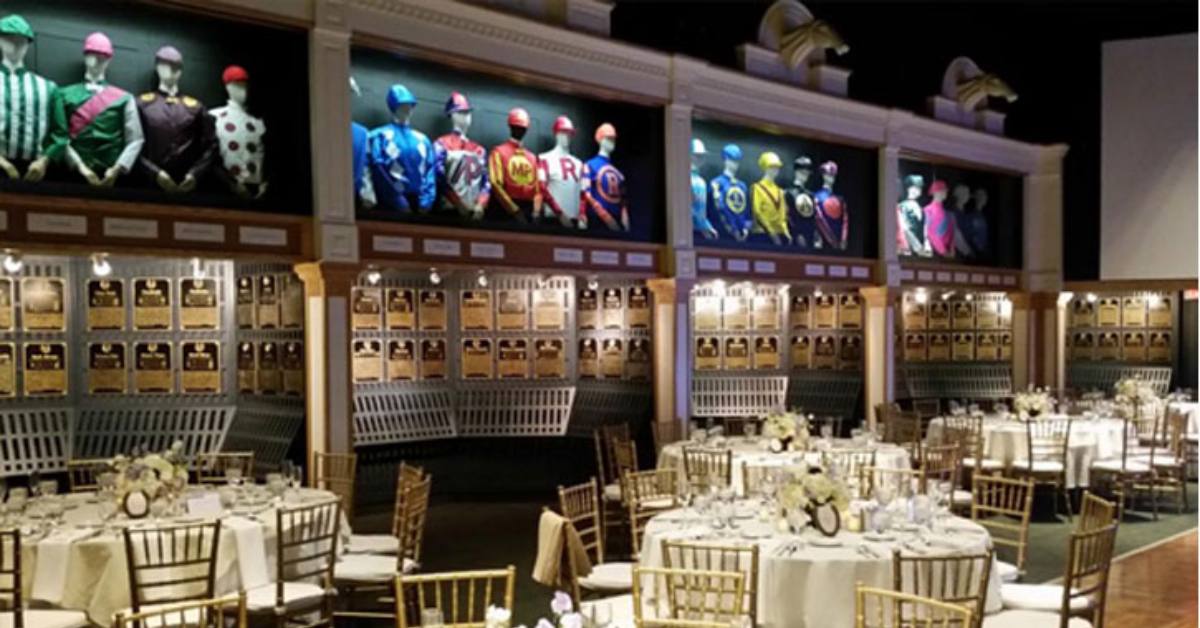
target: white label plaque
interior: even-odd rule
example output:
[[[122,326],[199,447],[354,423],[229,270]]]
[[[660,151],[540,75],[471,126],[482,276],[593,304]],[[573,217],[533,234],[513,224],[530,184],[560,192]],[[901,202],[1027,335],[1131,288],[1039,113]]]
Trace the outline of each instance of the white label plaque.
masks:
[[[584,260],[583,249],[567,248],[559,248],[555,247],[553,254],[553,260],[557,263],[563,263],[582,264]]]
[[[820,264],[805,264],[805,274],[811,276],[825,276],[825,269],[824,265]]]
[[[870,272],[869,268],[861,266],[856,266],[851,268],[851,276],[855,278],[867,278],[870,276]]]
[[[626,253],[626,265],[630,267],[645,268],[651,268],[653,265],[653,255],[649,253]]]
[[[721,262],[720,258],[708,257],[699,257],[697,265],[699,270],[704,271],[721,271]]]
[[[775,274],[777,269],[775,261],[764,261],[760,260],[754,262],[754,272],[761,274]]]
[[[184,241],[192,241],[216,243],[225,243],[225,226],[220,224],[187,222],[174,222],[174,239]]]
[[[461,246],[461,242],[455,240],[433,239],[425,239],[423,242],[423,250],[425,254],[434,255],[456,257],[461,256],[462,252]]]
[[[503,259],[505,256],[505,249],[504,245],[499,243],[470,242],[470,256],[474,258]]]
[[[239,226],[239,242],[243,244],[250,244],[264,246],[281,247],[287,245],[287,233],[285,229],[247,226]]]
[[[87,236],[87,221],[86,216],[57,214],[35,213],[28,213],[27,218],[27,228],[28,232],[73,235]]]
[[[104,219],[103,226],[104,236],[149,239],[156,239],[158,235],[158,221],[151,219],[131,219],[110,217]]]
[[[595,250],[590,252],[591,264],[611,266],[615,266],[620,264],[620,257],[619,253],[615,251]]]
[[[830,277],[846,277],[848,273],[848,269],[846,266],[838,265],[832,265],[828,267],[828,273]]]
[[[749,272],[750,268],[750,264],[749,260],[743,259],[726,259],[726,267],[729,272]]]
[[[372,241],[373,250],[380,252],[397,253],[413,253],[413,239],[410,237],[374,235]]]

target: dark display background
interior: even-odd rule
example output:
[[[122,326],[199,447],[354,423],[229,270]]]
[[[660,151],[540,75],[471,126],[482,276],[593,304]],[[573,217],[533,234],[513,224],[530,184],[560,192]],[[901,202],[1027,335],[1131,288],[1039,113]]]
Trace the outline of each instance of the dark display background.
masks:
[[[92,187],[62,163],[51,163],[45,180],[34,184],[0,177],[0,190],[16,192],[243,209],[307,215],[312,213],[307,42],[304,32],[219,20],[193,13],[164,9],[137,2],[117,0],[6,0],[0,7],[0,14],[19,13],[29,22],[36,36],[25,59],[26,67],[64,87],[84,80],[82,47],[85,37],[96,30],[107,34],[116,50],[107,72],[107,81],[137,96],[158,87],[154,55],[162,45],[174,45],[184,56],[180,93],[195,97],[210,109],[226,105],[227,97],[221,75],[227,65],[242,65],[250,76],[247,106],[251,114],[263,119],[266,127],[264,172],[269,185],[267,196],[259,200],[240,199],[210,173],[192,194],[168,194],[143,179],[136,168],[119,179],[113,189]],[[218,154],[213,167],[221,162]]]
[[[584,163],[598,153],[593,131],[603,122],[612,122],[618,134],[612,162],[626,177],[631,232],[611,232],[599,219],[589,214],[588,230],[568,229],[556,224],[522,224],[507,218],[491,217],[491,212],[481,221],[460,218],[457,213],[433,211],[426,215],[406,215],[379,208],[359,209],[359,218],[498,230],[582,236],[645,242],[664,242],[663,197],[663,130],[661,109],[611,101],[599,101],[576,95],[561,94],[484,75],[463,71],[401,54],[358,48],[352,50],[352,72],[362,94],[352,99],[353,120],[371,129],[389,122],[392,117],[386,106],[386,91],[395,83],[404,84],[419,101],[410,119],[413,128],[426,134],[432,141],[453,129],[443,107],[452,90],[465,94],[474,110],[468,137],[488,150],[508,139],[507,115],[511,108],[520,106],[528,111],[532,122],[523,142],[526,148],[539,155],[555,146],[551,128],[556,116],[568,115],[577,130],[571,145],[572,153]]]
[[[1023,265],[1023,187],[1021,177],[992,172],[973,170],[901,158],[899,165],[900,176],[900,195],[890,209],[895,212],[895,205],[905,198],[904,177],[914,174],[924,176],[924,191],[918,201],[923,207],[933,201],[928,189],[934,180],[943,180],[948,186],[947,198],[942,204],[948,209],[955,209],[953,190],[957,184],[965,184],[973,191],[981,187],[988,191],[988,201],[984,210],[988,228],[988,248],[984,254],[969,258],[963,257],[946,258],[935,255],[931,258],[902,254],[906,258],[950,262],[972,265],[1020,269]],[[975,211],[974,200],[966,204],[967,216]]]
[[[720,235],[718,239],[710,240],[694,231],[695,245],[735,249],[747,249],[796,254],[828,256],[875,257],[877,253],[877,156],[874,150],[834,144],[809,139],[785,136],[710,120],[693,120],[693,136],[702,140],[707,152],[700,168],[701,174],[708,183],[723,172],[722,148],[729,143],[738,144],[744,156],[737,175],[749,187],[761,177],[757,159],[763,152],[772,151],[778,154],[784,165],[775,181],[786,192],[793,179],[793,160],[802,155],[808,156],[814,164],[807,186],[812,194],[821,189],[822,177],[819,165],[831,160],[838,164],[838,174],[832,190],[844,200],[850,220],[847,249],[842,250],[826,247],[819,249],[795,245],[775,245],[766,234],[752,234],[746,241],[740,242],[724,231],[710,194],[708,216]],[[752,201],[752,190],[747,199],[749,212]],[[789,207],[789,221],[795,217]]]

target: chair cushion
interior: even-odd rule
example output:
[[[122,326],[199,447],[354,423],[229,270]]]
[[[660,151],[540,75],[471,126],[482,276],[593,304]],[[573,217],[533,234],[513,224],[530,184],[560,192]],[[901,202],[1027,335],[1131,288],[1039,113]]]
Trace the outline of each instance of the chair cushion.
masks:
[[[346,552],[353,554],[389,554],[394,555],[399,552],[400,540],[391,534],[353,534],[346,545]]]
[[[86,615],[81,611],[59,610],[24,610],[23,615],[23,621],[25,628],[83,628],[90,625]],[[0,628],[13,628],[15,622],[14,613],[10,611],[0,612]]]
[[[614,502],[621,501],[621,489],[619,483],[611,483],[604,486],[603,492],[603,496],[606,501],[612,501]]]
[[[1002,561],[996,559],[997,574],[1002,583],[1012,583],[1017,581],[1020,577],[1020,573],[1016,565]]]
[[[594,607],[600,606],[601,608],[595,610],[597,620],[609,619],[608,628],[635,628],[635,618],[632,593],[617,596],[582,602],[580,611],[586,620],[592,618]]]
[[[644,510],[665,509],[674,507],[676,503],[674,499],[669,497],[662,497],[643,501],[638,504],[639,510]]]
[[[1059,473],[1063,471],[1064,467],[1062,462],[1053,460],[1033,460],[1032,470],[1027,460],[1018,460],[1013,462],[1011,466],[1015,469],[1030,471],[1037,473]]]
[[[1062,607],[1064,588],[1060,585],[1008,584],[1002,584],[1001,589],[1001,600],[1005,609],[1016,610],[1038,610],[1056,612]],[[1092,601],[1089,597],[1073,597],[1070,602],[1071,611],[1081,611],[1092,607]]]
[[[579,585],[585,589],[610,592],[629,591],[632,587],[632,563],[626,562],[611,562],[595,565],[589,575],[579,580]]]
[[[394,579],[397,574],[398,563],[395,556],[367,554],[347,554],[334,567],[334,580],[339,583],[387,583]],[[404,573],[411,573],[416,567],[415,562],[410,559],[406,558],[402,560]]]
[[[326,595],[323,588],[314,584],[301,582],[285,582],[283,590],[284,604],[289,611],[307,608],[316,605]],[[254,613],[272,612],[275,608],[276,600],[276,582],[253,588],[246,591],[247,603],[247,611]]]
[[[972,502],[972,495],[970,491],[959,489],[954,489],[951,500],[953,506],[961,506],[970,505]]]
[[[1124,469],[1122,469],[1122,462],[1120,458],[1099,461],[1092,464],[1091,469],[1100,471],[1118,473],[1123,471],[1129,473],[1145,473],[1149,471],[1149,466],[1144,462],[1136,460],[1126,460]]]
[[[977,466],[984,469],[998,469],[1004,467],[1001,461],[986,458],[982,460],[981,466],[977,464],[974,457],[963,457],[962,462],[963,466],[973,468]]]
[[[1060,617],[1058,613],[1041,611],[1025,610],[1006,610],[995,614],[984,616],[982,624],[982,628],[1060,628]],[[1073,617],[1068,620],[1067,628],[1092,628],[1092,623],[1080,617]]]

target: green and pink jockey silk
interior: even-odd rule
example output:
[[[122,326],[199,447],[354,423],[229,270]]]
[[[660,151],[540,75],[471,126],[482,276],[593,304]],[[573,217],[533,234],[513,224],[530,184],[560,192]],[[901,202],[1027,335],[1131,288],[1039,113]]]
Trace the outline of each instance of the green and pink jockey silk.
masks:
[[[103,85],[95,92],[82,82],[57,89],[51,103],[51,127],[46,139],[45,154],[55,160],[65,160],[68,146],[73,149],[88,168],[101,175],[109,168],[117,164],[126,146],[125,127],[126,108],[132,97],[128,92],[112,85]]]

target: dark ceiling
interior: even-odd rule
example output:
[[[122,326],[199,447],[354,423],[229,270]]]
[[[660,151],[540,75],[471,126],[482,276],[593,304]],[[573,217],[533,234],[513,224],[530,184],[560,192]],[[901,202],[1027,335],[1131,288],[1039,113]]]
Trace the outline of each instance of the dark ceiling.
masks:
[[[849,85],[851,99],[924,113],[926,98],[939,91],[943,71],[951,59],[964,55],[1006,80],[1021,97],[1008,108],[1007,135],[1029,142],[1070,144],[1065,167],[1064,271],[1068,280],[1096,279],[1099,272],[1099,216],[1101,41],[1197,31],[1197,1],[1167,1],[886,2],[824,0],[803,3],[819,18],[832,24],[852,49],[842,57],[830,56],[833,63],[853,70]],[[758,22],[769,1],[747,0],[741,2],[616,0],[611,31],[616,38],[668,52],[676,52],[724,66],[736,67],[736,46],[755,39]]]

